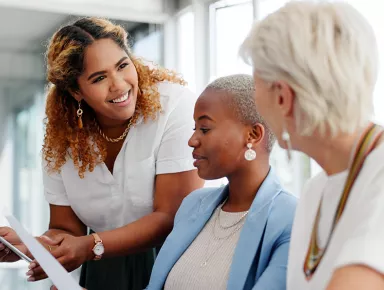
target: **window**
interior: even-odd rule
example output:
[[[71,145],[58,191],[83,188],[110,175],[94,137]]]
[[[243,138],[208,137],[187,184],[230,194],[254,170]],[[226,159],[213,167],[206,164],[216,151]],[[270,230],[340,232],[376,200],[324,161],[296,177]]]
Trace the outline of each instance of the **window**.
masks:
[[[183,77],[188,83],[189,88],[193,91],[196,91],[195,78],[195,39],[194,35],[195,31],[194,26],[195,25],[194,14],[193,12],[189,10],[179,15],[177,19],[177,69],[183,76]]]
[[[220,1],[210,5],[210,33],[211,31],[210,40],[210,57],[211,61],[210,66],[210,80],[223,76],[238,73],[252,73],[251,67],[247,65],[239,58],[238,53],[239,48],[242,42],[245,38],[253,22],[253,1]]]
[[[253,1],[220,1],[214,3],[209,6],[210,14],[210,71],[209,76],[211,81],[219,77],[236,73],[252,73],[252,69],[239,58],[238,53],[239,47],[249,31],[253,21]],[[209,187],[222,186],[228,183],[226,177],[218,180],[206,181],[205,186]]]
[[[30,103],[23,108],[13,112],[13,120],[10,124],[12,135],[6,145],[6,152],[12,156],[6,156],[6,160],[2,160],[8,171],[6,175],[14,177],[12,186],[7,185],[10,181],[5,182],[5,201],[14,214],[32,235],[41,235],[47,228],[48,215],[49,217],[48,206],[43,195],[43,191],[41,165],[41,150],[43,139],[44,95],[37,94],[29,99]],[[25,274],[28,266],[23,260],[18,262],[9,264],[0,263],[0,284],[2,290],[21,289],[35,290],[40,289],[49,289],[51,282],[47,280],[34,283],[27,282]],[[6,222],[0,219],[0,226]],[[7,201],[7,194],[10,194],[10,200]],[[10,174],[9,167],[14,168]],[[7,170],[4,166],[3,170]]]
[[[262,19],[269,15],[269,14],[274,12],[283,6],[291,0],[259,0],[259,4],[257,7],[257,17],[258,19]]]

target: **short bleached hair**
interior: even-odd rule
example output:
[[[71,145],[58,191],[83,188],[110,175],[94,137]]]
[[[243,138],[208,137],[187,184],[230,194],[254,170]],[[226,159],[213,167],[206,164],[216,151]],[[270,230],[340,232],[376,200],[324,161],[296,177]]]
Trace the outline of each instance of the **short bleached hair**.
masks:
[[[271,152],[273,146],[275,141],[275,136],[267,124],[257,111],[254,95],[254,81],[252,75],[242,74],[236,74],[218,78],[209,84],[206,88],[206,90],[213,89],[224,93],[223,97],[229,97],[228,105],[233,108],[239,121],[247,125],[254,125],[258,123],[264,127],[265,131],[265,143],[267,152]]]
[[[367,123],[373,115],[373,94],[378,72],[378,54],[376,40],[373,30],[366,20],[357,10],[347,3],[333,2],[294,1],[287,4],[258,23],[255,23],[240,49],[240,55],[247,62],[253,66],[254,75],[269,83],[277,81],[285,81],[291,86],[295,93],[295,115],[297,128],[302,135],[310,135],[318,128],[323,134],[328,127],[332,136],[342,133],[352,133]]]

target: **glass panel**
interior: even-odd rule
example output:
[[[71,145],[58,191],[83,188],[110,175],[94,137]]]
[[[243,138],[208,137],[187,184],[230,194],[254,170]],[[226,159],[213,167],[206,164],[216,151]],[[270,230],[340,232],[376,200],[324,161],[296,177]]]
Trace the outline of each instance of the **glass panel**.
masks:
[[[211,67],[210,80],[223,76],[238,73],[246,73],[251,74],[252,70],[250,66],[246,65],[239,57],[238,52],[240,45],[245,38],[253,22],[253,2],[249,1],[226,5],[226,2],[221,1],[211,5],[211,21],[212,25],[211,46],[211,56],[212,62]]]
[[[194,26],[195,25],[194,18],[194,13],[191,11],[187,11],[179,16],[177,20],[177,58],[178,70],[183,76],[183,77],[188,83],[189,88],[194,91],[196,90],[195,79],[195,39],[194,35],[195,31]]]
[[[48,222],[48,206],[44,199],[41,172],[41,151],[43,139],[43,133],[44,99],[42,95],[35,97],[32,105],[22,110],[16,112],[14,116],[13,133],[13,148],[14,156],[13,160],[14,174],[13,195],[11,204],[13,204],[13,213],[25,227],[29,231],[36,236],[41,234],[46,230]],[[47,280],[34,283],[30,283],[26,281],[27,263],[21,261],[16,263],[6,264],[0,263],[0,280],[1,290],[32,290],[49,289],[51,283]]]
[[[246,65],[238,56],[238,51],[241,44],[249,30],[253,21],[253,5],[252,1],[234,1],[230,2],[226,1],[220,1],[210,5],[211,41],[211,51],[210,56],[211,62],[210,81],[222,76],[238,73],[244,73],[251,74],[252,70],[250,66]],[[210,187],[222,186],[228,183],[227,178],[215,180],[206,181],[205,186]]]
[[[258,19],[262,19],[269,15],[269,14],[274,12],[283,6],[287,3],[291,1],[289,0],[259,0],[258,10],[257,11],[257,15]]]

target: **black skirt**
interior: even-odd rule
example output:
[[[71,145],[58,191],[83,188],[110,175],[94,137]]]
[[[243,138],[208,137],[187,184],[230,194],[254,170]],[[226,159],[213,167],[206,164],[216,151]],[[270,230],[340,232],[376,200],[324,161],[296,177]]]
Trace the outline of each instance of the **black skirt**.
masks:
[[[98,261],[89,261],[83,264],[82,266],[80,278],[80,285],[88,290],[143,290],[148,285],[157,250],[155,249],[151,249],[144,252],[125,256],[110,258],[104,258]]]

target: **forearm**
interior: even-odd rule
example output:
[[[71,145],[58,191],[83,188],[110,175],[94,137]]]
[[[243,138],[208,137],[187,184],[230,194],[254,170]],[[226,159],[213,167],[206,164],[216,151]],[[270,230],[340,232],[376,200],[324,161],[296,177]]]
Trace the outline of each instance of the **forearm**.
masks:
[[[123,227],[114,230],[98,233],[103,242],[105,249],[104,257],[122,256],[143,251],[149,248],[159,245],[166,237],[172,229],[174,216],[169,213],[159,212],[154,212],[138,220]],[[93,247],[92,240],[92,238],[90,247]],[[93,258],[92,252],[89,259]]]
[[[78,236],[85,235],[86,233],[86,231],[82,232],[81,234],[70,230],[62,229],[50,228],[50,229],[46,231],[43,235],[47,236],[51,238],[58,234],[69,234],[74,236]]]

